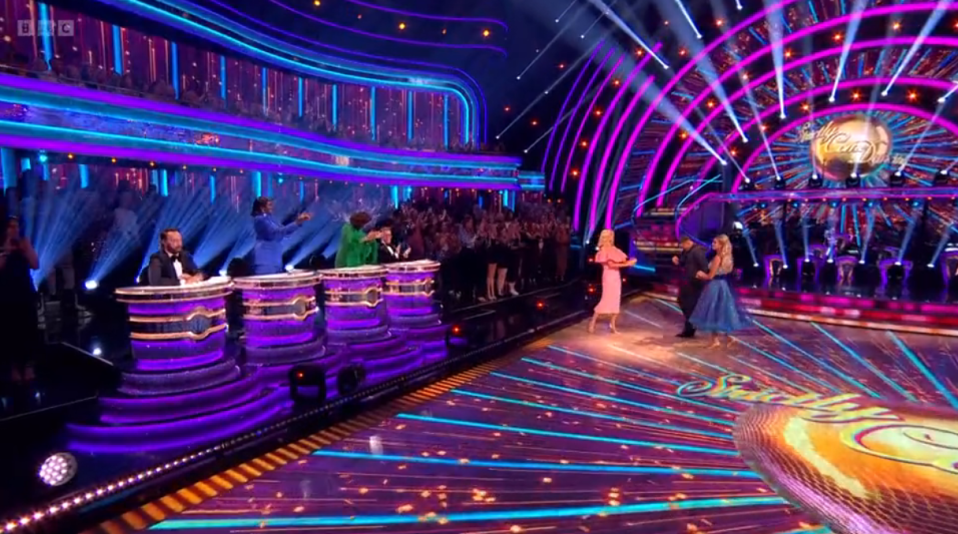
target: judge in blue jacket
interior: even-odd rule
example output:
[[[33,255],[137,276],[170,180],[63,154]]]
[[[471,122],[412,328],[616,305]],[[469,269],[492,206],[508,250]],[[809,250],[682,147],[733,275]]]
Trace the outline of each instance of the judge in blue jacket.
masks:
[[[293,222],[286,225],[281,224],[272,216],[273,206],[272,200],[266,197],[259,197],[254,201],[252,211],[255,242],[252,253],[252,262],[254,275],[278,274],[283,272],[283,240],[298,229],[302,224],[310,219],[310,215],[302,212]]]

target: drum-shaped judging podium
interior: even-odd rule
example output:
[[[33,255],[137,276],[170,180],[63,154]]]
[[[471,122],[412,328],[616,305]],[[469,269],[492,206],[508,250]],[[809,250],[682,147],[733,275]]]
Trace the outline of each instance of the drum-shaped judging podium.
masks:
[[[384,292],[391,331],[406,337],[409,343],[417,346],[421,349],[425,361],[429,362],[446,357],[446,329],[441,322],[441,312],[439,304],[435,297],[436,276],[440,268],[440,263],[428,260],[389,264],[385,266],[387,272]]]
[[[364,266],[321,271],[323,279],[327,343],[329,349],[338,351],[343,367],[342,379],[339,385],[339,391],[344,394],[358,387],[360,383],[373,384],[407,371],[420,364],[421,354],[419,348],[407,345],[403,337],[390,332],[383,297],[383,282],[387,270],[379,266]]]
[[[234,285],[239,297],[245,334],[246,364],[259,368],[260,379],[269,384],[278,384],[287,380],[290,369],[297,364],[322,364],[328,373],[338,372],[337,366],[326,360],[323,339],[317,326],[317,287],[321,281],[321,275],[313,271],[293,271],[288,273],[234,278]]]
[[[115,395],[101,398],[101,425],[78,425],[71,428],[75,447],[93,450],[163,449],[207,442],[226,437],[254,427],[275,414],[279,407],[271,398],[271,390],[263,387],[255,374],[240,369],[233,357],[226,354],[226,298],[234,289],[229,278],[219,277],[191,285],[123,288],[116,291],[117,300],[127,305],[133,363],[122,372],[120,385]]]

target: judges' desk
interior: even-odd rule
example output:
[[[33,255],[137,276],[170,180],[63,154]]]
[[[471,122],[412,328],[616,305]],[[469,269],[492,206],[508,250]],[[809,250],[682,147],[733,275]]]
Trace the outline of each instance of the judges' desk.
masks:
[[[127,305],[133,363],[123,374],[117,394],[100,398],[102,410],[100,425],[71,427],[74,446],[91,450],[156,450],[210,442],[228,437],[258,425],[278,410],[256,377],[240,369],[234,359],[226,354],[226,322],[225,299],[234,289],[229,278],[219,277],[199,283],[181,286],[121,288],[116,291],[117,300]]]
[[[337,366],[323,360],[325,353],[323,341],[316,325],[316,318],[318,311],[316,292],[323,276],[313,271],[294,271],[289,273],[235,278],[233,282],[240,297],[245,333],[247,364],[260,368],[260,379],[270,383],[281,383],[287,379],[289,370],[295,365],[301,363],[326,363],[327,376],[338,371]]]
[[[361,367],[366,375],[366,384],[373,384],[410,370],[421,363],[421,350],[417,347],[408,345],[403,337],[390,332],[383,297],[383,282],[387,272],[382,266],[363,266],[322,271],[327,324],[327,337],[329,346],[342,354],[343,365],[352,368]]]
[[[435,297],[436,276],[440,268],[440,263],[427,260],[389,264],[385,266],[387,271],[384,294],[392,331],[406,336],[409,342],[420,347],[426,360],[430,361],[446,357],[446,327],[440,322],[440,306]]]

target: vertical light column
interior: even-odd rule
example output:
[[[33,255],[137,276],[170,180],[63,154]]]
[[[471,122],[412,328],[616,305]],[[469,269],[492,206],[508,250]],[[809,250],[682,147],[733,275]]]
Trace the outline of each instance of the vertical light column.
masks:
[[[18,176],[17,164],[14,150],[10,148],[0,148],[0,167],[2,167],[3,185],[4,190],[17,186]]]
[[[262,99],[263,114],[267,116],[268,104],[268,75],[267,70],[264,66],[261,70]]]
[[[177,44],[171,42],[170,46],[171,52],[170,56],[171,72],[171,82],[173,86],[175,98],[179,99],[180,93],[179,73],[178,62],[178,49]]]
[[[443,96],[443,143],[445,148],[448,148],[449,144],[449,101],[448,96]]]
[[[221,79],[220,96],[224,103],[224,107],[228,106],[227,105],[227,65],[225,56],[220,56],[220,81]]]
[[[49,20],[49,9],[46,3],[38,3],[38,34],[41,39],[41,43],[45,59],[48,63],[54,59],[53,40],[53,34],[56,30],[55,25]]]
[[[334,130],[338,128],[338,87],[333,84],[331,94],[331,112],[332,126]]]
[[[304,81],[302,77],[298,77],[298,114],[301,118],[304,113],[304,102],[305,94]]]
[[[371,86],[370,94],[371,92],[370,103],[370,111],[369,115],[370,121],[370,128],[371,138],[375,141],[377,137],[376,133],[376,88]]]
[[[46,151],[41,150],[38,154],[38,160],[40,163],[41,179],[46,182],[49,178],[50,173],[48,161],[48,157]]]
[[[216,176],[212,174],[209,177],[210,201],[211,205],[215,202],[216,196]]]
[[[257,199],[263,195],[262,181],[263,179],[262,172],[258,171],[251,172],[252,180],[252,187],[254,195]]]
[[[164,169],[161,172],[161,179],[159,189],[161,196],[165,197],[169,195],[169,176],[168,171]]]
[[[122,28],[113,24],[112,29],[113,57],[114,71],[118,74],[123,74],[123,61],[122,32]]]
[[[460,103],[460,113],[462,133],[462,141],[463,145],[468,144],[471,138],[470,110],[467,106],[464,101]]]
[[[394,208],[399,208],[400,204],[400,192],[398,186],[391,186],[391,197]]]
[[[79,164],[79,173],[81,189],[85,189],[89,187],[89,169],[87,164]]]
[[[150,171],[150,184],[155,187],[159,190],[160,186],[159,185],[159,177],[160,171],[155,169]]]
[[[411,91],[407,91],[407,140],[410,142],[414,141],[414,104],[415,94]]]
[[[305,199],[305,183],[301,180],[300,179],[299,186],[299,199],[302,203]]]
[[[271,173],[263,173],[263,180],[265,183],[265,195],[268,197],[272,197],[273,193],[273,178]]]

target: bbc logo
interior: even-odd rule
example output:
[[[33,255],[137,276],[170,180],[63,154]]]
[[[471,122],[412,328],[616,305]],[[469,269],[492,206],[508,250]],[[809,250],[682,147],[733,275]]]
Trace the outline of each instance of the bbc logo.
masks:
[[[17,35],[21,37],[32,37],[37,36],[46,37],[50,36],[63,37],[73,37],[75,29],[75,21],[71,20],[39,21],[29,20],[19,20],[17,27]]]

